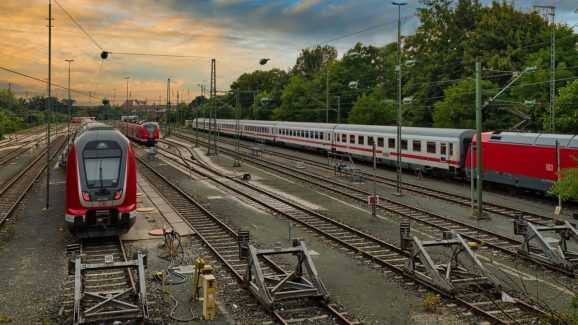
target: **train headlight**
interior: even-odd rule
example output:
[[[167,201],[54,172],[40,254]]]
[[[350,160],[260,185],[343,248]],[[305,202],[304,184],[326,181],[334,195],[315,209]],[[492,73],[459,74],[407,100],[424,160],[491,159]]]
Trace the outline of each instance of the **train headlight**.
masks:
[[[91,201],[90,194],[88,192],[84,192],[83,190],[82,195],[83,199],[86,201]]]
[[[121,198],[123,191],[121,188],[119,191],[118,189],[115,193],[114,200],[117,200]]]

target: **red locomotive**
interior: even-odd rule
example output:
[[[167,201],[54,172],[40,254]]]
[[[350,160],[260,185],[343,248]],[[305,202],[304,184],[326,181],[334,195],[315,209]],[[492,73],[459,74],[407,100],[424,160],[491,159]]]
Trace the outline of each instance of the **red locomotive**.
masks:
[[[505,132],[494,131],[482,134],[482,158],[483,176],[486,181],[545,192],[557,181],[558,171],[562,169],[577,166],[571,157],[578,157],[578,136],[553,134]],[[476,151],[472,152],[468,151],[465,162],[466,177],[470,177],[470,167],[476,168]],[[473,142],[474,146],[476,142],[475,136]]]
[[[135,156],[130,141],[119,132],[113,128],[97,122],[89,121],[75,140],[68,151],[66,179],[65,220],[70,232],[80,238],[114,236],[126,233],[135,222],[137,205],[136,196],[136,167]]]
[[[117,122],[116,126],[118,130],[130,139],[138,143],[141,143],[147,146],[153,146],[157,143],[160,136],[160,128],[157,122],[137,122],[137,116],[122,116],[121,121]]]

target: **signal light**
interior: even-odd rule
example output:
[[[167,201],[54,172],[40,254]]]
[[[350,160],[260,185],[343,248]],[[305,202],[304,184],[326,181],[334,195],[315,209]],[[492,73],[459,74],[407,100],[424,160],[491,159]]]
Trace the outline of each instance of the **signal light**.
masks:
[[[118,189],[115,193],[114,200],[117,200],[121,198],[123,191],[121,188],[119,191]]]
[[[90,194],[88,192],[84,192],[83,190],[82,195],[83,199],[86,201],[91,201]]]

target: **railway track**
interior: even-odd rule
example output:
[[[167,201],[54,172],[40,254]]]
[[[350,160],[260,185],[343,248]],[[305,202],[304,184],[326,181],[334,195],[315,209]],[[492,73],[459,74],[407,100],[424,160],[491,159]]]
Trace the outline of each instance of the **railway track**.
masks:
[[[519,253],[522,242],[518,240],[442,215],[434,213],[394,200],[386,198],[381,198],[376,208],[380,211],[403,220],[416,222],[430,229],[438,232],[451,231],[458,233],[467,240],[481,244],[483,249],[489,249],[494,253],[503,253],[513,257],[530,261],[554,271],[571,277],[575,276],[575,271],[539,262]],[[257,166],[271,170],[278,174],[287,176],[311,184],[328,192],[334,193],[360,204],[366,206],[368,197],[374,194],[346,183],[335,181],[319,175],[306,172],[302,169],[292,167],[288,165],[237,152],[233,150],[221,147],[220,150],[233,157],[242,156],[243,160]],[[171,140],[163,139],[167,143],[175,145]],[[531,222],[536,219],[528,218]]]
[[[140,270],[144,272],[144,267],[134,274],[131,269],[123,267],[110,267],[115,263],[135,264],[136,262],[128,261],[121,239],[117,237],[83,239],[77,244],[68,245],[68,254],[72,257],[69,263],[68,295],[71,299],[63,303],[64,312],[72,317],[72,324],[111,324],[122,321],[136,321],[146,319],[148,315],[148,308],[146,300],[146,289],[135,282],[135,274],[139,277],[139,281],[144,281],[144,274],[139,275]],[[139,293],[145,291],[145,296]]]
[[[192,198],[170,182],[167,178],[155,170],[140,158],[137,158],[139,171],[157,191],[166,201],[171,203],[174,208],[220,261],[234,276],[240,282],[244,282],[243,274],[247,267],[247,262],[240,259],[239,252],[238,234],[215,216],[200,205]],[[275,307],[270,311],[277,321],[282,324],[287,324],[309,320],[319,324],[332,324],[336,321],[341,324],[356,324],[347,319],[343,312],[338,311],[337,307],[324,303],[317,304],[298,302],[291,304],[284,304],[279,308]],[[285,274],[284,270],[268,259],[267,264],[269,268],[267,272],[275,272]]]
[[[43,153],[39,153],[38,157],[26,167],[12,177],[6,182],[0,186],[0,228],[15,211],[18,205],[24,198],[36,180],[41,176],[47,165],[45,154],[47,153],[45,149]],[[57,154],[65,145],[65,136],[59,136],[53,143],[50,149],[51,158],[54,158]]]
[[[403,182],[403,189],[410,192],[443,201],[466,207],[471,207],[471,198],[466,196],[412,183]],[[538,225],[554,224],[558,219],[526,211],[488,202],[483,202],[483,208],[484,212],[493,214],[508,218],[514,219],[516,212],[522,212],[528,221]],[[279,157],[291,161],[295,163],[299,161],[311,166],[327,171],[333,172],[334,168],[326,163],[310,159],[299,157],[298,158],[288,154],[270,150],[266,152]],[[381,176],[376,176],[376,183],[394,188],[397,184],[397,179]],[[182,137],[189,141],[196,141],[191,137],[185,136],[181,133],[174,133],[173,136]],[[362,176],[367,179],[373,179],[373,174],[362,172]],[[219,141],[234,146],[235,142],[220,138]],[[250,146],[240,144],[244,148],[250,151]]]
[[[188,159],[189,155],[172,156],[168,153],[166,157],[181,165],[187,170],[191,170],[191,166],[195,166],[193,170],[201,176],[207,178],[237,195],[249,200],[255,205],[259,205],[279,216],[296,222],[304,227],[312,230],[323,237],[335,242],[379,267],[384,267],[402,276],[408,278],[442,294],[449,296],[447,292],[409,275],[403,270],[410,254],[397,246],[365,233],[284,199],[275,194],[244,182],[239,182],[228,180],[226,175],[204,164]],[[532,323],[538,315],[544,317],[544,312],[520,300],[514,305],[501,301],[502,290],[488,290],[476,287],[469,291],[463,291],[459,294],[450,296],[465,307],[490,320],[494,323],[506,324],[513,323]],[[511,291],[507,294],[515,296],[516,292]],[[184,147],[190,154],[190,149]],[[207,170],[202,172],[199,168]]]

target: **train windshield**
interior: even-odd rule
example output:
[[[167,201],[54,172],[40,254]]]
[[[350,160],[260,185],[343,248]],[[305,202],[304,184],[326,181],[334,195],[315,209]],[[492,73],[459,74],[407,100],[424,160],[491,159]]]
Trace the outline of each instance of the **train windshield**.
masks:
[[[111,141],[93,141],[87,143],[82,153],[84,164],[85,175],[88,188],[95,188],[114,187],[118,185],[121,166],[122,151],[118,143]]]
[[[147,133],[152,134],[153,134],[158,127],[158,124],[153,122],[146,122],[142,125],[146,128]]]

